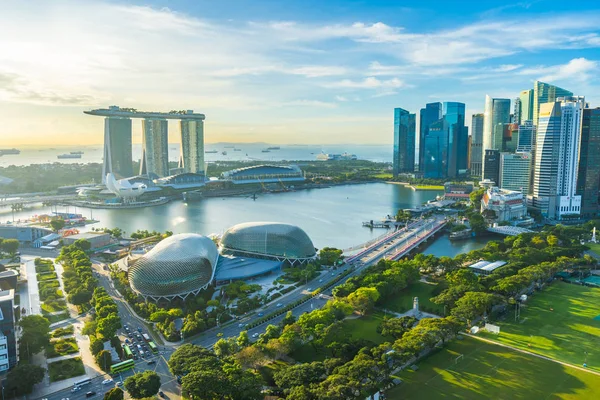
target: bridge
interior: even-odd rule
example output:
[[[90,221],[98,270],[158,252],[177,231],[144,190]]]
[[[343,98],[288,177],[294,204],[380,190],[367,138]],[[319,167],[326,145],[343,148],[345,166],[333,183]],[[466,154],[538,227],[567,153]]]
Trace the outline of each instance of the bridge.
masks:
[[[523,233],[532,233],[533,231],[525,228],[512,226],[499,226],[495,227],[491,227],[487,228],[488,231],[494,233],[507,236],[516,236]]]
[[[350,264],[357,263],[364,265],[377,263],[380,259],[396,260],[406,255],[411,251],[434,235],[445,226],[447,222],[445,218],[440,216],[418,221],[412,223],[406,227],[391,233],[384,235],[360,252],[347,258],[346,262]]]
[[[20,197],[12,197],[0,198],[0,207],[7,206],[22,204],[40,203],[49,202],[57,202],[66,200],[73,199],[73,195],[40,195],[42,196]]]

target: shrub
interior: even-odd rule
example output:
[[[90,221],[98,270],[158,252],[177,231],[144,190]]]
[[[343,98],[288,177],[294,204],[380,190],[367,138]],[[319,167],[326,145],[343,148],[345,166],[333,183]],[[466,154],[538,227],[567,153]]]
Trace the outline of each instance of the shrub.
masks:
[[[85,369],[82,361],[80,357],[75,357],[77,358],[73,358],[59,361],[48,364],[48,369],[50,380],[50,382],[53,382],[66,379],[73,377],[79,376],[85,374]]]

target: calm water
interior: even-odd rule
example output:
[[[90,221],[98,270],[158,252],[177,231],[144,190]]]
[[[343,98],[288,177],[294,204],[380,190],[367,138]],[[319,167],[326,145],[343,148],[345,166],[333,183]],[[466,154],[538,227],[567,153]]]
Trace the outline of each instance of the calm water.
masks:
[[[425,254],[431,254],[437,257],[445,256],[454,257],[459,254],[463,253],[467,253],[473,250],[479,249],[483,247],[491,240],[495,240],[495,237],[473,238],[468,240],[450,241],[447,234],[439,237],[422,252]]]

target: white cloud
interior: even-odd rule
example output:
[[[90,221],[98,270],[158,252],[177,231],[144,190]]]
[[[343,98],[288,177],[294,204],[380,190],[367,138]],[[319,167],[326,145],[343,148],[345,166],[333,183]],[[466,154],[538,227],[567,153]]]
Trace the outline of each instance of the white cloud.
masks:
[[[571,60],[566,64],[550,66],[541,66],[523,69],[518,72],[522,75],[530,75],[539,80],[546,81],[556,81],[569,79],[575,81],[584,81],[588,79],[592,73],[599,71],[600,64],[598,61],[590,60],[583,58],[576,58]]]
[[[296,100],[288,102],[281,104],[284,106],[300,106],[324,108],[336,108],[337,104],[335,103],[316,100],[315,100],[299,99],[301,100]]]
[[[406,87],[407,85],[401,80],[397,78],[386,80],[380,80],[375,77],[368,77],[363,80],[359,80],[359,81],[347,79],[331,83],[325,85],[326,87],[339,88],[366,89],[396,88]]]
[[[522,67],[524,65],[520,64],[503,64],[493,69],[497,72],[506,72],[513,71]]]

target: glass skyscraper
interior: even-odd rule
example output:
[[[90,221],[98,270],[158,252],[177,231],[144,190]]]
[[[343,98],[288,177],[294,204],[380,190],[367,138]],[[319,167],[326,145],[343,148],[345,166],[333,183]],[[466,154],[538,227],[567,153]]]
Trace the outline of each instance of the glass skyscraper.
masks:
[[[483,165],[484,163],[483,179],[492,181],[497,186],[499,185],[500,163],[500,151],[493,149],[486,149],[484,156]]]
[[[518,138],[517,151],[524,152],[531,152],[534,150],[535,140],[535,136],[536,128],[531,120],[526,120],[521,123],[518,128]]]
[[[482,157],[483,153],[482,149],[483,137],[483,128],[484,114],[475,114],[472,116],[471,133],[471,163],[470,167],[471,171],[471,175],[480,177],[482,172]]]
[[[416,130],[416,115],[412,114],[408,111],[401,108],[394,108],[394,134],[393,173],[395,177],[400,173],[412,173],[415,169],[415,152]]]
[[[204,127],[203,120],[199,119],[186,119],[180,121],[181,135],[181,142],[179,168],[188,173],[205,174],[204,151]]]
[[[164,177],[169,175],[168,156],[168,121],[165,119],[147,119],[142,119],[142,157],[140,165],[140,175]]]
[[[465,120],[465,104],[456,102],[443,102],[443,118],[446,120],[448,128],[448,149],[447,176],[453,178],[458,176],[461,170],[463,171],[467,169],[468,136],[468,132],[464,124]]]
[[[573,93],[565,89],[539,81],[535,81],[534,84],[533,93],[532,118],[534,125],[539,126],[539,118],[540,108],[542,104],[555,102],[558,97],[566,97],[573,96]]]
[[[485,158],[485,151],[489,149],[501,150],[501,140],[494,141],[494,137],[497,129],[500,129],[501,135],[504,129],[498,128],[499,124],[505,124],[510,122],[510,99],[502,99],[492,98],[488,95],[486,95],[484,117],[483,140],[483,158]],[[485,162],[483,165],[483,172],[485,175]],[[498,145],[499,142],[500,148]]]
[[[499,182],[498,186],[503,189],[519,191],[525,196],[527,195],[530,187],[531,163],[531,153],[518,153],[514,154],[506,153],[500,153]]]
[[[424,153],[424,160],[422,172],[425,178],[443,178],[447,176],[449,144],[448,141],[448,125],[445,119],[443,118],[431,124],[428,130],[428,133],[425,138]]]
[[[430,125],[435,122],[442,118],[442,104],[438,102],[439,103],[432,103],[426,104],[426,107],[420,110],[420,119],[419,124],[420,128],[419,137],[419,164],[422,165],[423,161],[425,145],[425,138],[429,130]],[[423,171],[423,167],[419,167],[419,171]]]
[[[581,213],[583,217],[590,218],[598,216],[600,212],[599,200],[600,188],[600,107],[593,109],[584,109],[583,114],[581,136],[581,143],[578,175],[577,184],[577,194],[581,196]]]
[[[519,99],[519,118],[516,122],[521,124],[525,121],[533,119],[533,101],[534,89],[527,89],[529,90],[524,90],[520,92]]]
[[[105,183],[107,173],[113,173],[117,179],[125,178],[133,176],[132,149],[132,122],[130,118],[116,117],[106,117],[105,122],[103,160],[102,182]]]

